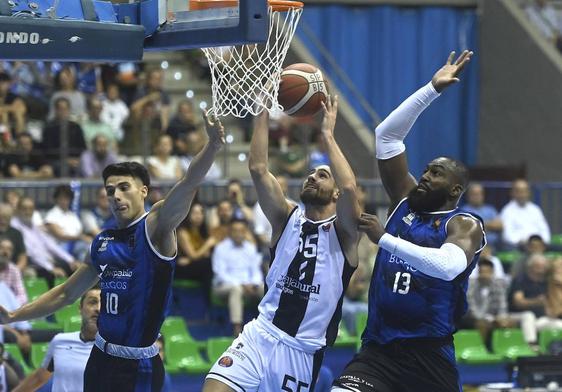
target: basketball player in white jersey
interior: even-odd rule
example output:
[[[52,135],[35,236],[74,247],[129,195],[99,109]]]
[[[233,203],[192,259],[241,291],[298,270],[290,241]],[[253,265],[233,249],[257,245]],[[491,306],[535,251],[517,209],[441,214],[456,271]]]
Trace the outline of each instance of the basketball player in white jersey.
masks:
[[[300,197],[304,205],[304,210],[285,198],[278,182],[268,169],[268,118],[265,112],[257,119],[250,150],[249,167],[258,196],[259,203],[272,226],[272,262],[266,280],[266,293],[259,306],[259,317],[244,326],[244,330],[214,365],[207,376],[203,392],[256,391],[313,391],[325,348],[333,343],[337,334],[343,296],[350,278],[357,265],[357,245],[358,241],[357,222],[360,214],[354,173],[335,141],[333,133],[337,114],[337,97],[328,97],[321,132],[328,151],[331,166],[323,165],[312,170],[303,185]]]

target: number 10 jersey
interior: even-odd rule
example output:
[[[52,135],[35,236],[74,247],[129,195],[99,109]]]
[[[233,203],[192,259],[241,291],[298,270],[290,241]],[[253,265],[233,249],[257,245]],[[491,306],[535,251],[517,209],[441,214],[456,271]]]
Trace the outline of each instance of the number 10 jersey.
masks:
[[[311,352],[333,344],[337,335],[343,297],[351,276],[355,268],[350,265],[344,254],[337,236],[335,225],[337,224],[335,216],[325,220],[314,222],[307,219],[302,209],[296,206],[289,217],[279,241],[271,251],[272,262],[266,278],[266,293],[259,306],[260,318],[287,335],[285,341],[293,346]]]

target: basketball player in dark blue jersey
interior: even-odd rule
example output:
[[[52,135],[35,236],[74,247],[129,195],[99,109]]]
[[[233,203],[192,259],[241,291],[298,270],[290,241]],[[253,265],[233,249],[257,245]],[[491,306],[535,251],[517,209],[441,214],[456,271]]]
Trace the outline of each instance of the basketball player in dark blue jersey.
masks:
[[[456,324],[467,309],[466,294],[469,276],[476,264],[481,250],[486,243],[481,219],[456,207],[467,186],[468,178],[466,166],[456,160],[442,157],[430,161],[418,183],[409,172],[403,140],[418,116],[445,88],[459,81],[458,75],[471,58],[473,52],[465,51],[455,60],[454,51],[449,57],[446,64],[434,75],[430,83],[413,94],[387,117],[376,129],[377,157],[383,184],[391,200],[390,214],[384,227],[374,215],[362,214],[358,228],[379,246],[369,294],[369,312],[367,325],[362,337],[362,348],[335,382],[331,391],[389,392],[449,392],[462,390],[456,367],[452,335]]]
[[[175,229],[186,217],[195,193],[224,142],[224,130],[219,120],[211,120],[204,115],[209,141],[203,150],[196,156],[185,175],[172,189],[163,200],[155,204],[149,212],[145,212],[144,205],[150,183],[149,174],[145,167],[137,163],[127,162],[110,165],[103,170],[103,177],[112,212],[118,228],[103,231],[93,240],[90,251],[91,261],[82,266],[64,283],[52,289],[34,301],[13,312],[8,312],[0,306],[0,322],[5,323],[42,317],[53,313],[64,306],[71,304],[99,280],[101,288],[101,309],[98,321],[98,333],[84,373],[84,392],[95,392],[160,391],[163,384],[164,371],[156,343],[162,323],[167,313],[171,296],[171,286],[177,250]]]

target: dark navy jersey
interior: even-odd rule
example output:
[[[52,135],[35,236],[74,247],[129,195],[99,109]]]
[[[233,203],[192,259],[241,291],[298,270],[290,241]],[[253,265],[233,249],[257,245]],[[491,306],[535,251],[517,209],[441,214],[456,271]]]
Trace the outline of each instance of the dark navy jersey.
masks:
[[[446,337],[455,332],[455,325],[467,309],[466,294],[469,276],[477,263],[481,250],[485,244],[485,234],[482,245],[464,271],[452,281],[447,281],[427,275],[417,270],[401,259],[380,247],[377,255],[369,292],[369,311],[367,327],[363,334],[363,339],[383,344],[399,339],[437,337]],[[442,247],[447,237],[447,225],[451,218],[458,215],[467,215],[475,218],[482,224],[481,219],[458,208],[450,211],[441,211],[433,213],[415,213],[410,210],[407,199],[403,199],[396,208],[387,221],[386,229],[388,233],[420,246],[434,248]]]
[[[92,262],[100,277],[101,295],[101,307],[98,325],[99,334],[110,343],[134,347],[144,347],[152,345],[157,339],[161,326],[168,312],[171,299],[171,287],[175,264],[175,257],[166,257],[159,254],[151,243],[146,230],[146,214],[125,228],[104,230],[96,236],[91,246],[91,256]]]

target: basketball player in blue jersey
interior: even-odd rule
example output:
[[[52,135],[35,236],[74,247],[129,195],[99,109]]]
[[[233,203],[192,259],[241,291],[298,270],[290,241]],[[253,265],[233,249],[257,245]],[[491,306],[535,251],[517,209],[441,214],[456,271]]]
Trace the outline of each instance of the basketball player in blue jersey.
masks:
[[[64,306],[71,304],[99,280],[101,288],[101,309],[98,320],[98,333],[84,373],[84,392],[160,391],[163,384],[164,371],[156,342],[171,299],[171,286],[177,249],[175,229],[186,217],[194,195],[224,142],[224,130],[219,120],[210,120],[204,114],[209,141],[203,150],[196,156],[184,177],[174,186],[165,199],[155,204],[149,212],[145,212],[144,205],[150,183],[148,172],[144,166],[133,162],[127,162],[110,165],[103,170],[103,177],[111,208],[118,227],[102,231],[93,241],[91,247],[91,261],[80,268],[64,283],[54,288],[34,301],[13,312],[8,312],[0,306],[0,322],[5,323],[42,317],[53,313]]]
[[[391,201],[390,215],[384,227],[374,215],[362,214],[358,228],[379,246],[369,294],[369,312],[367,326],[362,336],[363,344],[361,349],[334,383],[332,391],[391,392],[449,392],[462,390],[456,366],[452,334],[456,324],[467,309],[466,294],[469,276],[478,261],[479,254],[485,243],[482,220],[456,207],[467,186],[467,170],[463,164],[450,158],[437,158],[428,164],[418,184],[408,171],[404,139],[420,113],[447,87],[459,81],[457,76],[473,55],[465,50],[454,63],[454,51],[449,57],[448,61],[433,77],[430,83],[413,94],[387,117],[376,129],[376,151],[382,181]]]
[[[259,306],[259,317],[245,325],[243,331],[214,365],[207,376],[203,392],[296,391],[304,392],[313,391],[322,359],[324,347],[332,344],[336,337],[341,314],[342,298],[350,278],[357,265],[358,219],[360,214],[354,173],[336,143],[333,134],[337,112],[337,99],[328,97],[321,130],[330,160],[330,166],[322,165],[312,170],[303,185],[300,197],[305,209],[286,199],[278,182],[268,169],[268,118],[265,113],[259,117],[252,137],[249,164],[259,203],[272,226],[272,261],[266,280],[266,293]]]

